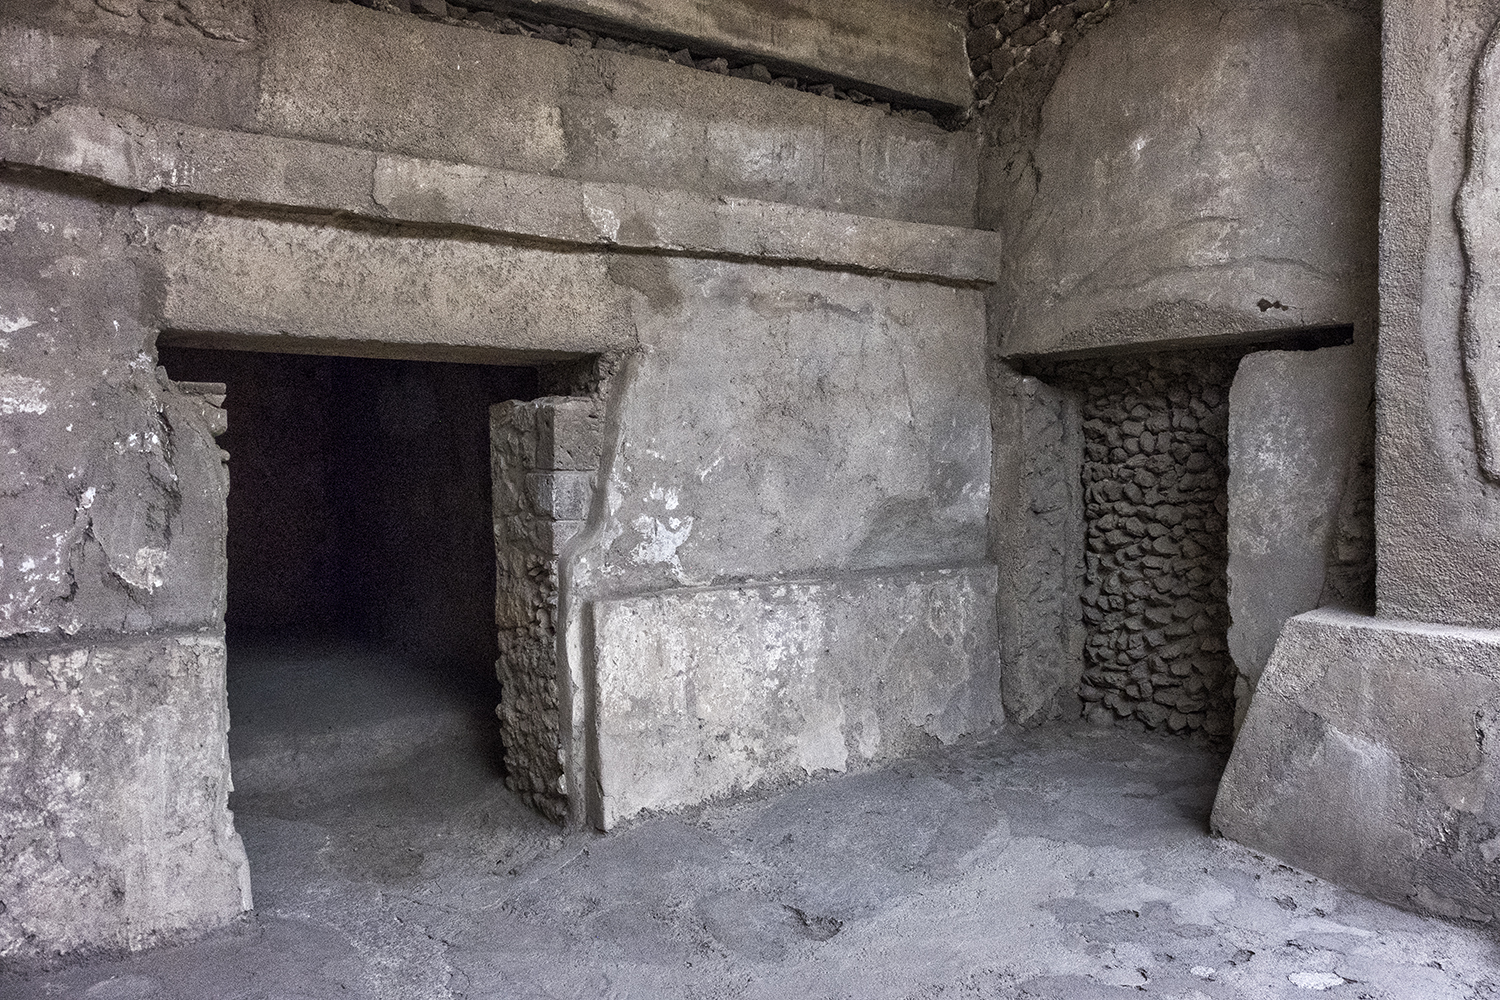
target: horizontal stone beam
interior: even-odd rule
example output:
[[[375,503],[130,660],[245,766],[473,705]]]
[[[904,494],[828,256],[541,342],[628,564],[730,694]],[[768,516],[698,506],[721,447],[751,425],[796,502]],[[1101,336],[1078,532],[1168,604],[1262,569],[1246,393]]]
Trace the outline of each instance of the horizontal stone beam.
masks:
[[[594,0],[479,0],[469,5],[533,19],[583,25],[628,36],[679,43],[705,54],[732,54],[755,57],[774,68],[861,85],[879,95],[945,109],[967,108],[973,101],[973,82],[965,45],[965,27],[955,14],[935,4],[922,5],[896,0],[867,0],[855,5],[833,0],[803,0],[795,5],[775,0]]]
[[[327,211],[389,222],[456,228],[517,238],[622,250],[808,265],[977,286],[993,282],[998,268],[1001,237],[993,232],[861,216],[751,199],[717,197],[617,183],[587,182],[460,163],[386,154],[325,143],[206,128],[81,105],[67,105],[31,125],[13,122],[0,131],[0,163],[80,175],[120,188],[311,211]]]

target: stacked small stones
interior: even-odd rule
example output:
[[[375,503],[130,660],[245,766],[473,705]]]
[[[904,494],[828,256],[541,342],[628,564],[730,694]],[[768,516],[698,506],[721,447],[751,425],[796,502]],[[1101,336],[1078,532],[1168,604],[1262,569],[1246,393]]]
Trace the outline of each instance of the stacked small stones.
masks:
[[[938,125],[930,112],[916,108],[897,107],[855,89],[773,72],[761,63],[694,53],[685,48],[674,51],[659,46],[622,40],[581,28],[539,23],[507,17],[485,10],[476,10],[439,0],[330,0],[334,3],[352,3],[389,13],[410,14],[456,26],[535,38],[576,48],[612,51],[680,65],[701,71],[730,76],[863,105],[896,116]],[[957,128],[962,122],[949,120],[943,127]]]
[[[1044,83],[1043,90],[1048,89],[1067,49],[1088,29],[1125,4],[1129,0],[979,0],[970,4],[968,14],[971,27],[967,37],[967,49],[976,83],[977,110],[990,106],[1004,90]]]
[[[1232,731],[1234,668],[1227,649],[1227,398],[1237,359],[1202,352],[1092,364],[1071,363],[1063,380],[1081,389],[1085,460],[1083,470],[1087,542],[1083,612],[1086,630],[1084,679],[1080,689],[1086,716],[1095,721],[1133,720],[1150,728],[1225,737]]]

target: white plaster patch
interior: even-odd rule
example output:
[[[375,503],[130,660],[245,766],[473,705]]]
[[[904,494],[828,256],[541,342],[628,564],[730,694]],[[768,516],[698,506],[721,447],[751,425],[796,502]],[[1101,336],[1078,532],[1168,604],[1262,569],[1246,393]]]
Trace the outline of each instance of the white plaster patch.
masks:
[[[630,557],[637,565],[668,564],[679,574],[682,566],[676,551],[689,539],[695,520],[691,515],[675,516],[654,516],[643,514],[633,519],[632,527],[643,539],[632,551]],[[654,485],[645,498],[653,504],[659,504],[666,513],[680,508],[680,495],[675,488]]]
[[[128,584],[148,591],[152,591],[163,584],[164,580],[162,571],[168,561],[168,551],[153,547],[140,547],[134,554],[130,564],[120,565],[111,564],[111,570]]]
[[[18,375],[0,374],[0,415],[11,415],[19,413],[42,414],[47,412],[49,405],[44,397],[47,391],[46,385],[39,380]]]
[[[18,221],[18,217],[14,215],[0,215],[0,231],[9,232],[15,231]]]
[[[642,540],[631,552],[632,561],[641,565],[665,563],[670,564],[677,571],[681,570],[680,559],[677,554],[678,549],[688,540],[694,525],[694,518],[690,516],[659,518],[642,515],[633,520],[632,527],[642,536]]]
[[[37,321],[27,317],[19,315],[14,317],[0,315],[0,333],[12,334],[36,325]]]
[[[585,209],[595,228],[604,239],[612,243],[617,241],[621,223],[615,212],[605,206],[595,205],[586,193],[584,199]]]
[[[1316,991],[1326,991],[1342,985],[1347,981],[1335,973],[1323,972],[1300,972],[1288,975],[1288,981],[1299,988]]]

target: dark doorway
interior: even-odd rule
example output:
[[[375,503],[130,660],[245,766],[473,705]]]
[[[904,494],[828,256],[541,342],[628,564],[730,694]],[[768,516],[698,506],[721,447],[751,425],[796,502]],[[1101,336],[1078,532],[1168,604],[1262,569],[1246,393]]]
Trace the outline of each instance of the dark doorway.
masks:
[[[254,868],[282,864],[299,852],[277,821],[312,825],[356,847],[376,834],[392,839],[369,852],[374,877],[399,876],[414,855],[402,840],[429,818],[499,786],[501,759],[496,703],[495,555],[491,490],[489,416],[490,404],[537,395],[534,368],[162,347],[159,360],[173,380],[225,383],[229,427],[218,443],[229,453],[227,638],[233,805]]]

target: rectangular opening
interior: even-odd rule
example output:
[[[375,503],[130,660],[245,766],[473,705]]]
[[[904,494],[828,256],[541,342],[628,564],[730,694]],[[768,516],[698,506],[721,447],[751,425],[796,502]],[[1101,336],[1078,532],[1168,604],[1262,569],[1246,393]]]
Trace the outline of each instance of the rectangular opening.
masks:
[[[232,804],[253,865],[280,851],[266,817],[393,831],[494,788],[502,776],[496,664],[496,562],[491,480],[490,406],[537,395],[538,371],[528,367],[287,354],[160,346],[159,359],[173,380],[224,383],[229,427],[218,443],[229,453],[227,635],[231,757],[236,788]],[[394,846],[370,854],[398,867],[414,855]]]

